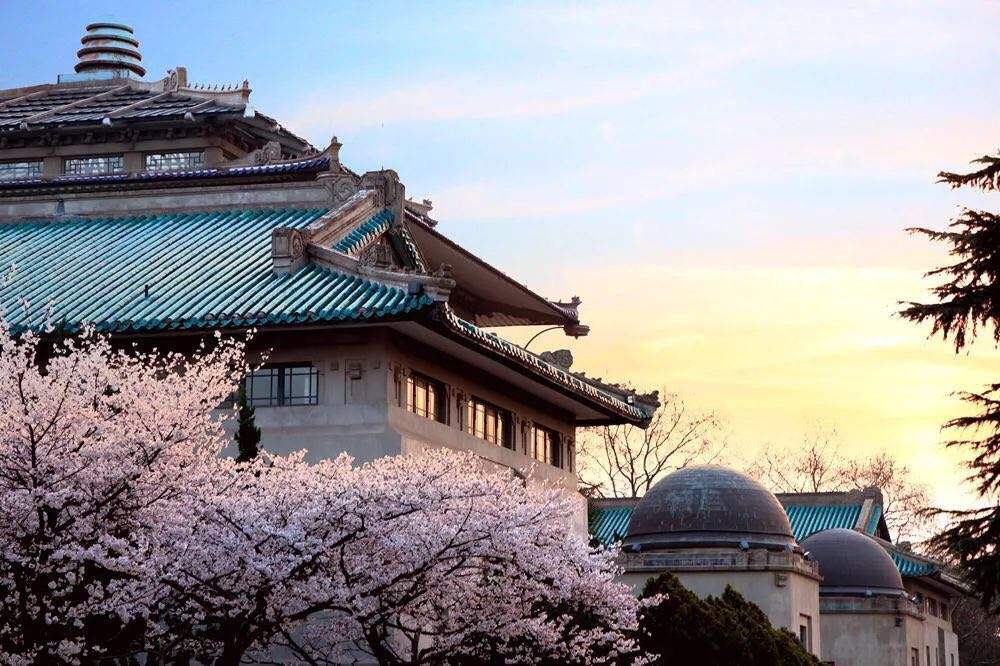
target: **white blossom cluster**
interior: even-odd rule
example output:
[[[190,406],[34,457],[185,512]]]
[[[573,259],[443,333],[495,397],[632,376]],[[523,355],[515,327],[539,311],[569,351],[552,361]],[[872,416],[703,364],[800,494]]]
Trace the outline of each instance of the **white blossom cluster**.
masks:
[[[119,350],[91,331],[55,344],[28,333],[16,336],[0,325],[0,663],[80,663],[135,657],[154,663],[238,664],[246,660],[317,664],[358,660],[385,663],[608,663],[634,657],[637,603],[627,586],[613,581],[617,573],[611,553],[591,549],[569,530],[567,504],[558,491],[531,489],[511,474],[488,473],[474,456],[441,450],[382,459],[357,467],[348,456],[309,465],[302,454],[260,457],[247,464],[220,455],[228,440],[217,410],[245,369],[242,342],[219,338],[189,355]]]

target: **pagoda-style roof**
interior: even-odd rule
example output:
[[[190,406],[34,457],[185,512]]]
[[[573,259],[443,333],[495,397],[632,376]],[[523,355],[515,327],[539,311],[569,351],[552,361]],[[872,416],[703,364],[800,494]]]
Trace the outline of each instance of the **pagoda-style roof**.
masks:
[[[0,224],[0,266],[10,267],[11,274],[0,291],[0,305],[12,327],[39,325],[47,315],[58,327],[71,331],[88,322],[103,331],[122,333],[335,322],[379,320],[409,314],[428,307],[433,300],[425,294],[409,294],[405,288],[312,264],[294,273],[274,273],[271,264],[271,231],[277,227],[300,229],[309,226],[328,211],[320,210],[246,210]]]
[[[46,316],[65,331],[88,324],[121,337],[188,331],[276,326],[308,327],[378,323],[474,366],[488,369],[495,378],[568,412],[580,423],[649,423],[656,399],[570,372],[488,332],[483,327],[530,325],[562,327],[569,336],[585,335],[589,329],[579,321],[577,297],[561,302],[543,297],[445,236],[430,215],[431,203],[406,200],[404,185],[391,169],[359,175],[341,163],[336,137],[321,151],[251,107],[248,81],[228,87],[189,84],[186,69],[179,66],[158,81],[145,81],[137,39],[129,25],[96,23],[86,26],[75,74],[60,75],[58,82],[0,91],[0,266],[16,265],[12,280],[0,286],[0,304],[13,327],[39,326]]]
[[[453,340],[481,357],[502,358],[510,369],[540,386],[572,398],[588,414],[603,414],[601,422],[647,423],[654,407],[636,403],[632,396],[608,392],[512,344],[457,318],[446,300],[455,282],[447,277],[429,275],[413,267],[374,267],[351,255],[386,231],[395,216],[389,208],[365,209],[375,195],[365,190],[339,209],[242,209],[100,218],[65,218],[0,224],[0,266],[10,268],[0,287],[0,305],[13,328],[40,328],[49,323],[61,331],[72,332],[87,324],[116,335],[155,334],[165,332],[372,323],[410,322],[443,339]],[[358,226],[340,224],[347,215],[360,215]],[[356,229],[370,230],[359,238]]]
[[[0,132],[61,127],[72,125],[102,125],[106,117],[112,125],[115,121],[123,123],[139,120],[160,119],[182,120],[187,113],[196,118],[218,115],[242,115],[244,105],[228,103],[211,98],[197,97],[180,93],[165,93],[134,87],[134,82],[126,81],[120,85],[93,87],[54,85],[35,92],[0,100]]]
[[[29,139],[42,133],[70,133],[90,130],[82,141],[93,141],[98,134],[151,125],[176,125],[192,127],[205,122],[230,122],[251,145],[263,145],[269,141],[277,141],[284,155],[295,158],[316,152],[309,142],[284,128],[272,118],[253,110],[249,103],[251,91],[248,81],[228,86],[203,86],[188,84],[186,68],[177,68],[160,80],[151,82],[125,78],[75,81],[4,90],[0,90],[0,148],[15,144],[16,138]],[[58,144],[61,140],[48,139]]]

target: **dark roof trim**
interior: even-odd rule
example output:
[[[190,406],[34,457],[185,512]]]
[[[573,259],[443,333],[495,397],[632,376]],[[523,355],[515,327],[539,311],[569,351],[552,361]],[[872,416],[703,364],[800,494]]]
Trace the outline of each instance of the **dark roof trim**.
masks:
[[[322,156],[298,161],[270,164],[178,171],[140,172],[124,174],[85,176],[64,175],[51,179],[32,178],[0,180],[0,191],[6,190],[6,194],[22,195],[26,190],[45,190],[86,187],[100,188],[110,186],[120,187],[135,184],[186,181],[200,181],[218,179],[255,177],[296,174],[314,174],[327,170],[330,165],[329,157]]]
[[[482,330],[472,324],[457,317],[445,302],[434,306],[425,323],[440,333],[497,360],[511,368],[534,377],[550,387],[583,402],[614,419],[618,423],[627,423],[644,428],[652,418],[652,411],[641,405],[628,402],[634,396],[617,396],[600,389],[579,377],[543,360],[539,357],[510,342]]]

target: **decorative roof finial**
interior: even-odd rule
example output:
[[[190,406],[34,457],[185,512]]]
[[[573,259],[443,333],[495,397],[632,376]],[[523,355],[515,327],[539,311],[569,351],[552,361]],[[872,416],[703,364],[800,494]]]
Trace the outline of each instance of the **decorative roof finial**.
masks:
[[[119,78],[130,78],[133,74],[140,78],[144,76],[146,70],[140,65],[142,57],[138,49],[140,43],[135,39],[133,30],[130,26],[116,23],[99,22],[86,25],[86,33],[81,39],[82,47],[77,53],[79,61],[75,66],[76,73],[94,74],[98,77]]]

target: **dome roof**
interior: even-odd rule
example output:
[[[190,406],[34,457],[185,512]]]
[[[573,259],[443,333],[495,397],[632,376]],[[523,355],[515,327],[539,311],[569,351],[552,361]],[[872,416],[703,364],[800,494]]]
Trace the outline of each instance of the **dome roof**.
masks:
[[[823,580],[820,587],[822,594],[862,594],[895,595],[903,594],[903,583],[899,572],[890,556],[878,542],[868,536],[853,530],[838,528],[815,533],[804,540],[801,545],[818,563]]]
[[[633,512],[624,545],[639,549],[711,546],[794,548],[795,544],[788,518],[782,506],[771,492],[745,474],[721,466],[696,466],[681,469],[663,478],[652,487],[640,501]]]

